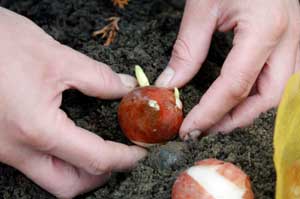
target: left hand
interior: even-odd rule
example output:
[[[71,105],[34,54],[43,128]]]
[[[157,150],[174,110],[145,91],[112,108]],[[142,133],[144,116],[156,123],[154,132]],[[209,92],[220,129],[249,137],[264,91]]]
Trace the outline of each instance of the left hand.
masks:
[[[235,34],[232,48],[222,68],[220,76],[213,83],[196,106],[191,111],[185,119],[180,130],[181,137],[186,139],[189,132],[197,136],[203,131],[212,132],[228,132],[237,127],[242,127],[251,123],[260,113],[278,105],[286,82],[295,69],[297,57],[299,57],[300,19],[299,4],[298,0],[246,0],[242,1],[228,0],[187,0],[184,14],[179,34],[173,50],[172,56],[168,66],[158,79],[155,85],[171,87],[180,87],[187,83],[198,72],[207,55],[213,33],[217,30],[223,32],[233,29]]]
[[[109,179],[111,172],[126,171],[134,167],[146,154],[146,150],[136,146],[128,146],[123,144],[105,140],[93,133],[76,125],[60,107],[62,100],[62,92],[70,88],[79,90],[84,94],[104,99],[115,99],[123,96],[135,88],[136,80],[128,75],[115,73],[110,67],[57,42],[34,23],[28,19],[10,11],[0,7],[0,111],[0,162],[16,168],[37,184],[59,198],[71,198],[95,188],[105,183]]]

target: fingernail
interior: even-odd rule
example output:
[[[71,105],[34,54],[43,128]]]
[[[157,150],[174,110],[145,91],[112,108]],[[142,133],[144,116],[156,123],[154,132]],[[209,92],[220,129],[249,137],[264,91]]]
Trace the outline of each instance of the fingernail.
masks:
[[[194,130],[188,133],[184,136],[184,141],[192,140],[196,140],[201,134],[202,132],[199,130]]]
[[[171,67],[167,67],[163,72],[158,78],[155,83],[155,85],[163,87],[167,87],[173,78],[175,74],[175,72]]]
[[[118,74],[119,77],[124,86],[125,86],[130,89],[134,89],[137,85],[137,80],[133,77],[129,75],[125,74]]]

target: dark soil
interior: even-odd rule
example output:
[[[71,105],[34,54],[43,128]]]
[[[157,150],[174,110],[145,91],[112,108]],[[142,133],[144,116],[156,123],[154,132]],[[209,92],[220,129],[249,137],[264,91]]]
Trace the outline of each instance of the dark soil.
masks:
[[[24,0],[20,1],[6,0],[0,0],[0,4],[31,19],[59,41],[95,59],[109,64],[115,71],[132,74],[134,64],[142,65],[152,82],[160,73],[168,62],[180,23],[182,11],[178,2],[172,5],[162,0],[131,0],[125,10],[121,10],[114,7],[109,0]],[[152,199],[156,198],[165,199],[170,198],[171,188],[176,176],[183,170],[192,165],[195,161],[211,157],[232,162],[241,167],[251,178],[256,199],[272,199],[274,195],[275,175],[272,157],[273,152],[272,143],[272,136],[275,111],[273,110],[261,116],[251,127],[235,130],[231,135],[219,135],[206,137],[197,142],[183,143],[179,139],[164,146],[152,148],[149,157],[141,162],[137,168],[128,173],[115,174],[107,185],[83,196],[77,197],[83,199]],[[116,113],[119,101],[105,101],[84,96],[77,91],[69,91],[65,93],[62,107],[77,124],[96,133],[104,138],[130,144],[128,140],[123,136],[118,125]],[[197,103],[201,96],[218,74],[225,57],[231,45],[231,35],[218,33],[214,37],[208,59],[199,73],[191,82],[182,89],[182,94],[186,113]],[[0,198],[28,199],[55,198],[41,189],[13,168],[0,164]],[[103,40],[99,38],[92,38],[91,33],[107,24],[104,19],[112,16],[121,16],[120,31],[114,44],[109,47],[102,46]]]

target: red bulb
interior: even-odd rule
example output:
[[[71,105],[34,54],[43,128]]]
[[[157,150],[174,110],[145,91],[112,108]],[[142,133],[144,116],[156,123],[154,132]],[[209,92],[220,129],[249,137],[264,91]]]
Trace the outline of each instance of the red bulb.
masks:
[[[254,195],[251,188],[250,178],[239,168],[231,163],[225,162],[215,159],[208,159],[197,162],[193,167],[188,169],[179,175],[173,186],[172,193],[172,199],[237,199],[254,199]]]
[[[154,144],[164,143],[174,138],[178,132],[183,119],[182,105],[177,103],[173,90],[165,88],[150,86],[145,87],[141,87],[134,90],[124,97],[121,102],[118,111],[118,117],[121,128],[125,135],[134,143],[143,146],[148,146]]]

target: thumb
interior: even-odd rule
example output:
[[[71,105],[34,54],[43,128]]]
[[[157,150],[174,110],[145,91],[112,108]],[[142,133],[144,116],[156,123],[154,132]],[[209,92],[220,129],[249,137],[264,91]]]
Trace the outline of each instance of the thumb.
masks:
[[[192,79],[194,75],[198,72],[207,55],[213,33],[215,29],[217,20],[217,1],[205,0],[200,1],[198,0],[187,0],[186,5],[182,22],[178,36],[174,46],[171,58],[168,66],[159,77],[155,83],[157,86],[170,87],[180,87]]]
[[[136,87],[137,83],[135,78],[129,75],[123,74],[118,74],[113,71],[110,67],[103,63],[95,61],[87,56],[76,51],[66,46],[62,46],[65,48],[66,61],[63,64],[65,65],[61,67],[64,69],[63,80],[68,88],[75,88],[87,95],[97,97],[104,99],[112,99],[121,97]]]

